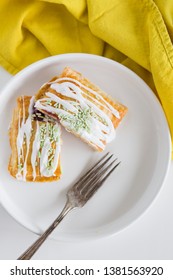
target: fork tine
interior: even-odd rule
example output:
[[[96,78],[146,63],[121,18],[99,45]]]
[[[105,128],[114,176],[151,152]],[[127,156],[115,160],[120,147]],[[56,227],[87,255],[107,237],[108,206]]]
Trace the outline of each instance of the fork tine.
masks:
[[[122,162],[118,162],[107,174],[103,179],[102,178],[101,184],[105,183],[103,182],[106,181],[106,180],[115,169],[117,166],[118,168],[118,165]]]
[[[113,155],[114,154],[112,154],[96,167],[90,171],[88,175],[83,178],[76,187],[77,190],[81,192],[81,191],[86,188],[85,187],[86,185],[84,184],[89,184],[90,182],[94,182],[95,179],[97,175],[101,173],[103,167],[109,162]],[[118,159],[113,160],[115,161]]]
[[[99,164],[97,168],[95,168],[92,170],[91,171],[89,175],[88,173],[88,177],[87,175],[85,182],[88,178],[89,177],[91,179],[96,176],[94,175],[101,170],[103,166],[105,166],[108,162],[113,156],[113,154],[111,155],[100,164]],[[117,160],[116,158],[115,160]]]
[[[106,166],[106,163],[108,163],[108,160],[103,166],[102,164],[102,168],[97,168],[97,169],[93,176],[88,178],[88,179],[83,186],[83,188],[81,188],[81,193],[85,194],[86,193],[90,190],[95,183],[101,178],[112,165],[117,159],[114,160]]]
[[[95,165],[94,165],[81,177],[79,179],[75,184],[76,185],[73,185],[77,187],[79,183],[81,186],[81,183],[84,183],[88,178],[89,177],[96,172],[97,172],[97,170],[101,168],[113,155],[111,155],[104,161],[103,161],[109,154],[109,152],[107,152],[98,162],[97,161]]]
[[[113,166],[109,172],[105,175],[105,174],[110,168],[115,161],[115,160],[112,162],[100,173],[98,175],[94,181],[90,186],[92,187],[88,188],[87,192],[84,194],[82,195],[86,195],[85,196],[87,202],[90,198],[102,185],[111,174],[118,166],[121,162],[119,162]]]
[[[80,207],[82,207],[98,189],[104,182],[108,177],[120,163],[121,162],[116,163],[114,162],[118,159],[110,160],[114,154],[110,155],[108,153],[105,155],[78,180],[76,184],[75,184],[68,190],[67,194],[67,198],[73,206],[73,208]]]

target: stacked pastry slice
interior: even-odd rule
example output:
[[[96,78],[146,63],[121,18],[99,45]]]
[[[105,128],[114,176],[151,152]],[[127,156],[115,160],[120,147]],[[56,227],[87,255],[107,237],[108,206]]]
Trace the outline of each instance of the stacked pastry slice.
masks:
[[[49,121],[40,114],[37,119],[33,110],[34,102],[34,97],[25,96],[17,98],[17,106],[14,111],[12,120],[9,131],[9,135],[11,148],[12,151],[9,164],[9,171],[11,175],[19,180],[28,181],[35,181],[39,182],[58,180],[61,174],[60,161],[61,133],[61,129],[59,124],[52,121]]]
[[[127,111],[127,107],[114,100],[99,88],[77,72],[68,67],[66,67],[61,74],[45,84],[41,87],[35,97],[24,96],[17,99],[17,106],[14,111],[9,133],[12,153],[9,164],[9,170],[10,174],[20,180],[29,181],[46,181],[59,180],[61,173],[60,163],[61,133],[60,124],[67,130],[86,142],[97,151],[103,151],[108,143],[114,139],[115,135],[115,129],[120,123]]]
[[[60,76],[53,79],[42,87],[36,95],[36,100],[35,107],[41,112],[52,117],[61,123],[66,129],[68,131],[79,137],[97,150],[100,151],[104,150],[106,144],[114,139],[115,135],[115,129],[119,124],[127,111],[127,107],[117,102],[92,83],[77,72],[68,67],[66,67]]]

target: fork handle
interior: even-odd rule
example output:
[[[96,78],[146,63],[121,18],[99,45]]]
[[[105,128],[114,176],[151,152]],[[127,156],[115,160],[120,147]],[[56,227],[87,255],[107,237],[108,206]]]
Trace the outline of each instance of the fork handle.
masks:
[[[43,243],[52,232],[58,225],[68,213],[68,212],[74,208],[69,202],[70,201],[67,201],[63,209],[59,215],[46,231],[26,250],[17,260],[27,260],[31,259],[31,258]]]

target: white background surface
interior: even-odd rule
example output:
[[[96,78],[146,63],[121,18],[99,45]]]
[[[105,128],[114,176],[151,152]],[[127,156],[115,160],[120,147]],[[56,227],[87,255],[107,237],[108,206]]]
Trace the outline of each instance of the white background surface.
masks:
[[[173,209],[173,163],[172,163],[165,183],[157,198],[144,215],[129,227],[113,236],[113,237],[90,242],[70,243],[60,242],[51,240],[47,240],[34,257],[34,259],[173,259],[173,244],[172,240],[173,232],[173,221],[172,217]],[[38,237],[24,228],[11,218],[0,205],[0,259],[15,259]],[[7,83],[11,76],[7,72],[0,68],[0,84],[1,88]]]

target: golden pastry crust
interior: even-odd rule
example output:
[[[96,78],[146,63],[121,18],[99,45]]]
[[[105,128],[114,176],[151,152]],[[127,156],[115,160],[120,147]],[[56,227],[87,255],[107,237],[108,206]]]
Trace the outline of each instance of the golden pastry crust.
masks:
[[[105,111],[112,121],[115,128],[118,127],[119,124],[127,112],[128,108],[117,101],[112,99],[112,97],[111,96],[107,94],[98,87],[92,83],[80,73],[71,69],[70,67],[66,67],[63,72],[62,71],[61,77],[70,77],[75,79],[80,82],[84,85],[90,88],[98,93],[111,105],[119,112],[120,116],[120,118],[117,118],[103,107],[100,106],[103,111]],[[94,97],[89,91],[88,94],[88,95]],[[103,103],[102,101],[99,102]]]
[[[60,156],[58,159],[57,166],[53,176],[44,176],[40,171],[40,160],[39,155],[43,147],[38,149],[35,159],[35,167],[32,162],[32,157],[34,142],[36,136],[37,128],[41,129],[43,127],[46,133],[46,126],[51,128],[45,124],[45,122],[34,120],[32,116],[28,116],[32,113],[28,111],[31,103],[31,96],[23,96],[18,98],[17,99],[17,105],[13,112],[12,121],[9,130],[9,135],[11,150],[11,154],[9,162],[8,169],[11,175],[19,180],[35,182],[48,182],[60,179],[61,172],[60,161]],[[24,126],[28,120],[28,127],[30,131],[28,132],[30,136],[27,141],[26,134],[21,136],[22,144],[20,151],[18,146],[19,136],[19,129],[22,133],[22,122]],[[54,148],[55,146],[55,141],[52,141],[51,147]],[[53,123],[51,123],[51,127],[55,127]],[[27,131],[27,127],[25,127],[25,131]],[[26,168],[24,172],[24,164]],[[20,152],[20,157],[18,156]]]
[[[73,79],[73,84],[79,87],[83,91],[82,95],[85,99],[92,103],[105,113],[107,117],[111,120],[114,128],[118,128],[117,127],[127,112],[127,107],[114,100],[108,95],[104,92],[98,87],[89,81],[89,80],[82,76],[82,74],[74,70],[69,67],[65,67],[63,71],[59,76],[55,77],[49,82],[42,87],[36,95],[36,101],[43,100],[47,98],[46,93],[48,92],[53,94],[65,101],[74,101],[72,97],[66,96],[57,91],[51,87],[52,84],[57,82],[56,80],[63,79],[68,82],[68,79]],[[101,140],[103,145],[99,145],[89,140],[82,135],[76,132],[75,129],[69,129],[65,128],[69,131],[86,142],[90,145],[95,149],[101,152],[107,144],[105,140]],[[37,107],[37,101],[36,107],[39,111],[44,113],[60,121],[62,125],[60,114],[59,115],[55,113],[49,111],[44,108]],[[107,105],[105,107],[105,102],[113,108],[118,113],[118,117],[109,109]],[[52,102],[52,107],[55,107],[55,102]],[[57,81],[61,84],[63,81]],[[96,92],[97,96],[93,93]],[[99,99],[99,104],[98,102]]]

